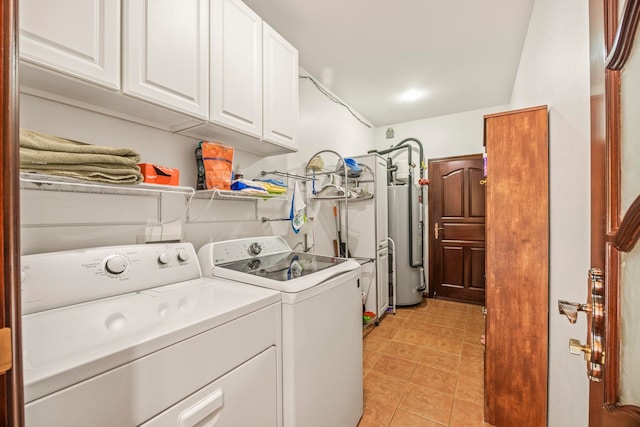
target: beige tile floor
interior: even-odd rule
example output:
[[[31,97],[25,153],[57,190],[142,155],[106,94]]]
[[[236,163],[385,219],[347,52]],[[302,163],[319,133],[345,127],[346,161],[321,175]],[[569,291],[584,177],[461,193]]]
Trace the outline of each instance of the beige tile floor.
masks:
[[[483,347],[480,342],[485,326],[481,306],[425,298],[420,305],[397,309],[397,314],[387,314],[377,327],[370,327],[365,330],[364,343],[364,413],[358,427],[438,427],[447,426],[464,427],[489,426],[483,420],[483,403],[484,399],[483,380]]]

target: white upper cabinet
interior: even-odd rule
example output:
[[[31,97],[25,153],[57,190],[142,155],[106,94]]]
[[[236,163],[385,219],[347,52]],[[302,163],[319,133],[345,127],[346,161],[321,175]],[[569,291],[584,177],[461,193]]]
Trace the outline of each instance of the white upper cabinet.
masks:
[[[262,132],[262,19],[240,0],[213,0],[211,15],[211,90],[210,95],[211,121],[256,137],[261,138]]]
[[[20,47],[19,55],[21,59],[36,64],[113,89],[120,89],[120,0],[21,0],[19,4]]]
[[[204,140],[218,140],[242,150],[267,156],[297,151],[298,147],[295,137],[298,113],[298,52],[240,0],[20,0],[20,91],[164,130]]]
[[[209,118],[209,0],[130,0],[124,2],[123,85],[123,92],[159,105],[205,119]]]
[[[295,139],[298,113],[298,51],[278,34],[240,0],[213,0],[211,14],[211,80],[210,101],[212,122],[247,134],[276,145],[273,150],[293,151],[298,149]],[[255,152],[269,152],[267,147],[255,148]]]
[[[263,139],[275,143],[290,147],[297,148],[297,143],[295,138],[298,113],[298,51],[267,24],[263,22],[263,80],[264,84],[263,97]]]

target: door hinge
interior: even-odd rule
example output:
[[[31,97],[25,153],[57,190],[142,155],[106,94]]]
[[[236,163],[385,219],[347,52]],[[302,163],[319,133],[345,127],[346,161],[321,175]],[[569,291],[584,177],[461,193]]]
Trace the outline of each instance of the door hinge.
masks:
[[[12,368],[12,338],[11,329],[7,327],[0,329],[0,373],[4,373]]]

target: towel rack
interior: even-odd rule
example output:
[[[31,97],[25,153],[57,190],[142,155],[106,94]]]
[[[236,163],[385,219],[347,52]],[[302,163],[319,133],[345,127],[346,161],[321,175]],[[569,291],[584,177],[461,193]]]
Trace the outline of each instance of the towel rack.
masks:
[[[261,220],[261,222],[266,223],[264,222],[281,221],[290,221],[290,218],[272,218],[262,217]]]
[[[296,174],[275,170],[273,171],[261,171],[261,176],[272,175],[283,177],[290,178],[302,181],[312,181],[316,178]]]

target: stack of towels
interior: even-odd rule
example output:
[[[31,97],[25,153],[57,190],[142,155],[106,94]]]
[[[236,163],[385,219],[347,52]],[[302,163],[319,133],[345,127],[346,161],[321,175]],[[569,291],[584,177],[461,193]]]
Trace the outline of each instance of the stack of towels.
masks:
[[[20,129],[20,167],[21,171],[74,178],[84,180],[102,182],[113,184],[135,184],[143,181],[143,177],[138,166],[141,158],[140,154],[130,149],[93,145],[52,136],[25,129]]]
[[[287,187],[285,183],[281,181],[272,179],[262,180],[253,180],[253,181],[242,179],[235,179],[231,185],[231,190],[238,191],[253,195],[264,195],[283,194],[287,192]]]

